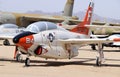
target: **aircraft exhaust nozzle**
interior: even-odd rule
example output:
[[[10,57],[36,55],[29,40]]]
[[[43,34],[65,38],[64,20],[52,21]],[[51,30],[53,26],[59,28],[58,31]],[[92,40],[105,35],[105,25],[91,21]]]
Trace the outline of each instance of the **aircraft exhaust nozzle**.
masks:
[[[64,9],[63,16],[72,16],[74,3],[74,0],[67,0],[66,4]]]

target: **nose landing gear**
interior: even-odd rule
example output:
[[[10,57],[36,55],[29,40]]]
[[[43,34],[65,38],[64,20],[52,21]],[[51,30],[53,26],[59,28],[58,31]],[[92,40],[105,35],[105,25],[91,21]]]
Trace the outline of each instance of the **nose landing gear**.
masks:
[[[26,58],[25,62],[25,66],[30,66],[30,59],[28,58]]]
[[[23,60],[23,56],[22,58],[21,54],[17,54],[16,57],[16,61],[18,62],[22,62]]]

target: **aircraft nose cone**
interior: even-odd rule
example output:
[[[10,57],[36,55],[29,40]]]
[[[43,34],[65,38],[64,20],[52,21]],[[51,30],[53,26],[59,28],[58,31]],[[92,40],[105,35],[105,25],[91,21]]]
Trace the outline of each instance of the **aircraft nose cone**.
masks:
[[[15,46],[22,47],[24,51],[25,49],[27,52],[28,48],[29,48],[33,45],[34,41],[34,36],[33,35],[28,33],[29,34],[23,33],[21,34],[20,34],[14,37],[13,40],[13,42],[17,45]]]
[[[36,33],[28,32],[24,32],[19,34],[13,38],[13,43],[19,43],[20,39],[27,36],[34,34]]]
[[[18,36],[17,36],[13,38],[13,43],[18,43],[19,41],[19,40]]]

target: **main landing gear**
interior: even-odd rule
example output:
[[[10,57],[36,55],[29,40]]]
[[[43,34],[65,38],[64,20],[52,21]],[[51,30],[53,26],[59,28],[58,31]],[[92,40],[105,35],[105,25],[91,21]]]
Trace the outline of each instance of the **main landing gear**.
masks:
[[[101,62],[98,56],[96,59],[96,66],[101,66]]]
[[[104,61],[104,55],[102,45],[100,42],[98,45],[98,55],[96,59],[96,64],[97,66],[101,66],[101,65]]]

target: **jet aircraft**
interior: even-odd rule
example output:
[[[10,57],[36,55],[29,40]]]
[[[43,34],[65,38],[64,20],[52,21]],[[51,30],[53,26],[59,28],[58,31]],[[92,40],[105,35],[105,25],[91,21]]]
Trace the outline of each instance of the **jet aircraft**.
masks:
[[[102,48],[107,47],[119,47],[120,49],[120,42],[112,42],[108,43],[104,43],[102,44]],[[99,37],[98,35],[98,37],[94,36],[94,38],[103,38],[101,39],[105,38],[107,39],[108,38],[109,39],[120,38],[120,34],[118,33],[114,33],[108,36]],[[96,50],[96,45],[95,44],[91,44],[91,48],[94,50]]]
[[[104,60],[104,55],[102,49],[102,43],[116,42],[120,41],[120,38],[106,39],[100,39],[96,38],[92,39],[90,37],[91,32],[88,26],[86,26],[86,24],[90,24],[92,15],[93,8],[95,3],[91,2],[90,3],[87,11],[83,22],[79,24],[74,28],[70,31],[67,30],[51,22],[41,21],[31,24],[34,25],[40,25],[39,28],[35,29],[33,29],[33,32],[28,31],[23,33],[21,33],[17,35],[13,38],[13,42],[15,43],[16,47],[14,58],[17,54],[20,50],[20,52],[26,54],[27,56],[25,61],[25,65],[28,66],[30,65],[30,61],[29,57],[32,56],[34,56],[49,59],[70,59],[77,56],[79,52],[78,53],[78,48],[81,46],[88,44],[98,44],[98,54],[99,54],[96,60],[96,65],[100,66]],[[38,33],[34,32],[36,31],[40,31]]]
[[[74,20],[75,18],[75,20],[78,19],[78,18],[74,16],[72,17],[73,8],[74,4],[74,0],[67,0],[64,8],[63,15],[59,16],[53,15],[55,16],[46,15],[38,14],[34,14],[22,13],[18,13],[4,12],[0,12],[0,24],[10,23],[15,24],[19,26],[25,27],[34,22],[39,21],[46,21],[57,22],[55,23],[60,22],[61,22],[67,19],[69,19]]]
[[[4,24],[0,25],[0,36],[5,37],[3,36],[8,37],[12,37],[13,35],[13,37],[18,34],[24,31],[26,29],[23,27],[18,27],[17,25],[13,24]],[[0,38],[0,41],[4,40],[3,43],[3,45],[11,45],[9,41],[9,39],[4,39]]]

